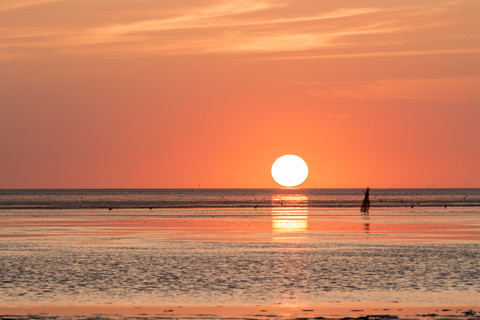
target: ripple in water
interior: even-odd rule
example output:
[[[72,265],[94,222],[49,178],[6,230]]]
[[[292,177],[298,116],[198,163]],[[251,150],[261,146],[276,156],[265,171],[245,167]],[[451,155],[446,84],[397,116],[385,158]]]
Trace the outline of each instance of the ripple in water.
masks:
[[[371,300],[375,301],[424,302],[436,302],[445,303],[466,302],[462,292],[475,299],[480,292],[480,249],[478,244],[451,244],[405,243],[387,244],[324,242],[277,243],[273,242],[166,241],[138,247],[126,247],[90,245],[71,246],[33,243],[5,242],[0,244],[0,298],[4,303],[27,302],[126,303],[192,305],[244,305],[286,303],[316,303],[340,300],[345,301]]]

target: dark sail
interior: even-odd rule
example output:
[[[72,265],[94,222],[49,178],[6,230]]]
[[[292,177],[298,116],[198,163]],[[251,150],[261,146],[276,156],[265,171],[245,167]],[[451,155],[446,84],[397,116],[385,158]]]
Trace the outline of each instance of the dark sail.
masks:
[[[364,200],[363,201],[361,205],[361,212],[368,212],[370,208],[369,191],[369,187],[367,187],[365,194]]]

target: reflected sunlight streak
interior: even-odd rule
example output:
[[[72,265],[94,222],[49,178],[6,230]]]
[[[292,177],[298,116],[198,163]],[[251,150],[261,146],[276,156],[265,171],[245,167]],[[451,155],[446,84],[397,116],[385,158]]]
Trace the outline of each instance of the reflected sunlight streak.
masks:
[[[272,232],[277,235],[283,233],[288,233],[287,237],[279,237],[280,240],[292,238],[292,233],[302,233],[308,231],[308,211],[307,207],[308,197],[305,195],[292,195],[289,194],[285,195],[276,195],[272,196],[272,202],[280,206],[272,208]]]

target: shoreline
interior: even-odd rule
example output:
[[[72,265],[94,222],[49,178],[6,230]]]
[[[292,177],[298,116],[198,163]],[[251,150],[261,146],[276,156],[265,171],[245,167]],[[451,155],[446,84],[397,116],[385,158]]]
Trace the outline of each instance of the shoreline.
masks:
[[[470,305],[439,306],[429,305],[411,305],[391,303],[361,302],[357,303],[344,303],[297,306],[278,305],[236,306],[165,306],[159,305],[155,306],[123,305],[56,305],[0,306],[0,319],[82,319],[86,318],[107,319],[261,319],[265,318],[284,319],[407,319],[480,319],[480,306]]]
[[[34,211],[51,210],[59,211],[66,210],[103,210],[107,212],[114,210],[146,210],[191,209],[260,209],[302,209],[304,208],[333,210],[337,209],[356,210],[361,206],[356,202],[328,203],[311,201],[306,204],[290,203],[282,206],[281,204],[271,204],[258,202],[246,203],[207,204],[177,204],[153,202],[145,202],[141,204],[122,204],[106,202],[99,204],[94,204],[82,202],[76,203],[68,203],[45,205],[21,205],[0,203],[0,211],[13,211],[30,210]],[[376,202],[374,199],[371,203],[371,209],[378,209],[382,210],[395,209],[448,209],[471,208],[480,208],[480,202],[464,203],[453,202],[435,203],[415,203],[411,202],[407,203],[394,203]]]

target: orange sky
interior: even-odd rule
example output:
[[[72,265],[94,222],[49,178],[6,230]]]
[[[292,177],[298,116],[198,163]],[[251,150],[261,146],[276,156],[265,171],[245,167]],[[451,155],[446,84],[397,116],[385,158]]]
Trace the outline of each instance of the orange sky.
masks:
[[[301,0],[141,0],[1,0],[0,8],[0,188],[101,188],[236,187],[277,187],[270,174],[270,167],[277,156],[295,153],[305,159],[311,174],[302,187],[480,187],[480,2],[476,0],[415,0],[395,1],[373,0]]]

